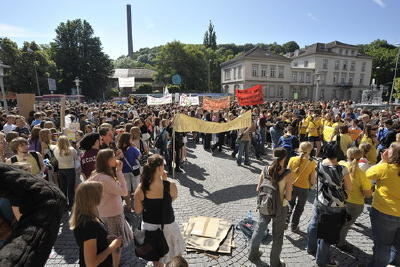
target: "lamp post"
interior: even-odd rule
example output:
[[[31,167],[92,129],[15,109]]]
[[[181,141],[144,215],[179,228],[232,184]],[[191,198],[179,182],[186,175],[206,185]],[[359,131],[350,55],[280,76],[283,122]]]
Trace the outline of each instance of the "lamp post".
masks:
[[[36,79],[37,93],[39,97],[41,94],[40,90],[38,77],[36,65],[36,60],[35,59],[33,66],[34,64],[35,77]],[[28,48],[27,51],[32,54],[33,54],[34,51],[32,49]]]
[[[76,77],[74,81],[77,91],[77,95],[80,95],[80,87],[79,86],[82,81],[78,79],[80,78]]]
[[[3,64],[1,60],[0,62],[0,89],[1,87],[2,98],[5,112],[6,111],[8,111],[7,99],[6,98],[5,92],[3,79],[4,75],[4,68],[10,68],[10,66],[6,65]]]
[[[319,99],[319,87],[320,77],[320,73],[316,72],[318,73],[315,73],[316,83],[315,98],[316,103]]]
[[[211,59],[209,59],[208,64],[208,91],[210,94],[211,90],[211,83],[210,78],[211,80],[210,73],[210,69]]]
[[[393,91],[394,90],[395,82],[397,74],[398,63],[400,54],[400,43],[394,45],[398,46],[398,51],[396,61],[395,67],[393,80],[392,85],[389,101],[389,105],[392,101]]]

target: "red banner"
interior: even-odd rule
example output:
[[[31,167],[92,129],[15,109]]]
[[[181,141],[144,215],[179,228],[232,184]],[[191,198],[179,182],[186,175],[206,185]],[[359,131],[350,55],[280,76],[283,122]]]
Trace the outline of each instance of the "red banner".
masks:
[[[229,96],[221,98],[215,99],[214,99],[206,97],[203,100],[203,108],[204,110],[213,111],[218,111],[224,109],[229,108],[230,104],[230,98]]]
[[[236,96],[240,106],[248,106],[262,104],[264,103],[264,98],[263,94],[262,87],[261,85],[256,85],[250,88],[241,90],[239,89],[236,90]]]

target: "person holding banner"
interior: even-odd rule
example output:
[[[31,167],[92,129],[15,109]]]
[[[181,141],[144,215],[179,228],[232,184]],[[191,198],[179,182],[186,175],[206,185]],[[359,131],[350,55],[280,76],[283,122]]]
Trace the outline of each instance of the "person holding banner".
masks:
[[[253,126],[243,129],[239,130],[239,137],[238,135],[239,143],[239,147],[237,161],[237,166],[241,166],[244,156],[244,164],[246,165],[250,165],[249,155],[249,151],[251,138],[251,133],[255,130],[255,126],[253,122]]]

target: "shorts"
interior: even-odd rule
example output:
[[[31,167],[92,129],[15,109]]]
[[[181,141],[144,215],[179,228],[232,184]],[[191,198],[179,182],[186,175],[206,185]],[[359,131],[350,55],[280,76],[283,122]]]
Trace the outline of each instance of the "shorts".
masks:
[[[309,142],[314,142],[321,141],[321,138],[318,136],[309,136],[308,139]]]
[[[128,192],[132,192],[131,193],[135,192],[136,189],[140,182],[140,175],[136,176],[133,175],[133,173],[123,173],[126,181]]]

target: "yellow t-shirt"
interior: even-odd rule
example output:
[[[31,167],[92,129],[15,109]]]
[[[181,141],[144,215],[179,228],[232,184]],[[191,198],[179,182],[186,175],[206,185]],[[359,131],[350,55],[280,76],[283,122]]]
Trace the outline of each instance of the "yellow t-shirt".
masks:
[[[291,157],[288,163],[288,167],[292,172],[293,176],[294,186],[305,189],[309,189],[311,187],[310,182],[310,175],[315,171],[316,167],[316,163],[307,159],[303,159],[301,163],[300,162],[300,157],[301,156]],[[297,173],[295,172],[297,169],[300,164],[300,166],[298,170]]]
[[[363,171],[359,168],[357,168],[354,176],[350,173],[350,177],[352,185],[352,190],[348,193],[348,197],[346,201],[350,203],[362,205],[364,202],[365,196],[364,198],[363,191],[366,190],[371,190],[372,185],[371,181],[367,179],[365,172]],[[349,163],[344,161],[340,161],[339,164],[346,167],[350,172],[350,164]]]
[[[299,127],[299,134],[303,134],[303,135],[307,133],[308,121],[307,119],[304,119],[300,122]]]
[[[374,144],[372,139],[364,135],[361,140],[360,143],[366,143],[371,145],[371,148],[369,152],[368,152],[366,156],[370,164],[372,165],[377,163],[377,153],[376,144]]]
[[[399,174],[400,170],[400,166],[393,164],[384,163],[380,163],[376,165],[369,168],[366,173],[367,178],[372,180],[376,180],[376,189],[373,195],[373,201],[372,206],[379,211],[385,214],[393,216],[400,217],[400,178]]]
[[[347,150],[349,147],[353,142],[353,141],[350,135],[346,134],[340,134],[340,147],[344,154],[345,156],[347,152]]]
[[[329,121],[325,119],[323,121],[323,126],[327,126],[332,127],[334,123],[333,121]]]
[[[309,137],[316,137],[320,136],[321,133],[320,133],[322,126],[321,121],[318,117],[317,119],[310,119],[308,123],[307,132]]]
[[[333,123],[332,127],[337,128],[335,127],[339,127],[343,125],[343,122],[340,121],[338,122]]]

